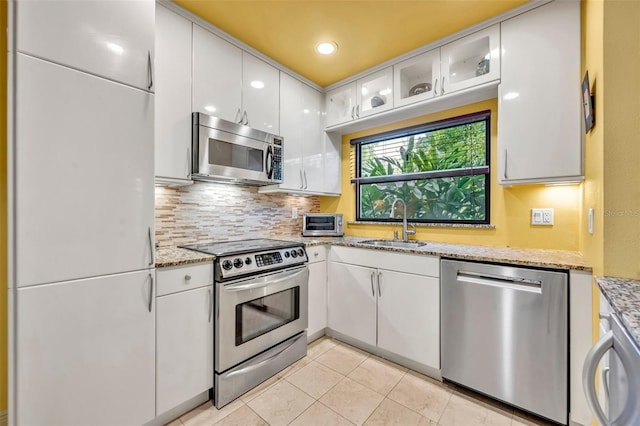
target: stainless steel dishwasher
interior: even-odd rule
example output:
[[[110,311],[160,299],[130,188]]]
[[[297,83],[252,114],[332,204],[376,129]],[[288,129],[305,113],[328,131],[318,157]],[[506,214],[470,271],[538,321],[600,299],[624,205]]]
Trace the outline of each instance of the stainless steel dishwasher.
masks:
[[[450,260],[441,260],[441,335],[442,345],[441,356],[442,376],[446,379],[562,424],[568,423],[568,282],[566,273]]]

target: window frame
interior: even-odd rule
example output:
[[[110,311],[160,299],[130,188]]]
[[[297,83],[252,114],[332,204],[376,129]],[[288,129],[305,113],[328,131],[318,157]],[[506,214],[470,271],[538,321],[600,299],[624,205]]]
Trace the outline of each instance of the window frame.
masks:
[[[363,222],[396,223],[403,222],[399,218],[362,218],[361,213],[361,184],[387,183],[446,177],[451,177],[485,175],[485,218],[481,220],[425,219],[407,218],[407,221],[413,223],[483,225],[490,224],[491,188],[491,170],[490,166],[491,154],[491,110],[486,110],[473,113],[407,127],[358,138],[351,139],[350,143],[355,151],[355,178],[351,178],[351,183],[355,184],[356,200],[356,221]],[[421,172],[402,175],[367,177],[361,177],[362,167],[361,146],[396,138],[407,137],[418,134],[474,123],[485,121],[485,165],[475,167]]]

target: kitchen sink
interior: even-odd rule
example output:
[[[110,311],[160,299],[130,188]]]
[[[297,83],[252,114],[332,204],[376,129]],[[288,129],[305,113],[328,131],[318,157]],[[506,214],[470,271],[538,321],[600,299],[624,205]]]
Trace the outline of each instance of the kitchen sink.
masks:
[[[379,239],[381,240],[370,240],[360,241],[359,244],[361,244],[379,247],[402,248],[414,249],[422,247],[426,245],[426,243],[417,242],[413,241],[391,240]]]

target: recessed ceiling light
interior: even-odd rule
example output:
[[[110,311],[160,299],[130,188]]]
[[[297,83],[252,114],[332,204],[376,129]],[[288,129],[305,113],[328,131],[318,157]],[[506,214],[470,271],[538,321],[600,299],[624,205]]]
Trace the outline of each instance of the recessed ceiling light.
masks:
[[[317,52],[324,55],[328,55],[333,53],[337,51],[338,45],[334,42],[325,42],[318,44],[316,47]]]

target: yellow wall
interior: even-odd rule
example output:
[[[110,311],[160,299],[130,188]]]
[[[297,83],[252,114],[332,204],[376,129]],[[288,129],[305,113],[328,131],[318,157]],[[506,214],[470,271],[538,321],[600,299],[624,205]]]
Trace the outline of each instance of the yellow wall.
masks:
[[[416,239],[452,243],[575,250],[579,250],[579,235],[577,231],[579,222],[580,185],[558,186],[529,185],[504,188],[497,184],[497,99],[491,99],[486,101],[397,123],[343,136],[342,143],[342,196],[338,198],[321,197],[321,211],[343,213],[346,221],[355,220],[355,187],[350,182],[350,139],[421,123],[433,121],[479,111],[491,110],[491,224],[495,225],[495,229],[477,229],[442,227],[418,227]],[[391,238],[399,226],[377,225],[345,225],[345,235],[387,238]],[[554,226],[530,226],[530,208],[548,208],[554,208]]]
[[[603,64],[606,86],[606,92],[603,98],[605,110],[603,136],[604,158],[603,191],[604,209],[604,274],[629,278],[640,279],[640,80],[637,75],[640,68],[640,2],[633,0],[624,1],[604,1],[604,13]]]
[[[7,97],[6,87],[7,77],[6,73],[7,65],[7,44],[5,27],[7,27],[7,1],[0,1],[0,102],[0,226],[0,412],[7,409],[7,323],[7,215],[7,159],[6,155],[7,135],[6,131]]]
[[[580,251],[592,266],[594,276],[602,276],[604,269],[603,243],[604,239],[604,206],[603,195],[604,187],[603,183],[604,169],[604,125],[605,121],[604,92],[605,85],[603,40],[604,34],[604,2],[590,0],[582,3],[582,43],[583,73],[588,70],[592,92],[595,97],[595,124],[591,131],[585,135],[585,181],[582,187],[582,218],[579,230],[581,237]],[[599,326],[599,291],[594,282],[592,289],[592,335],[594,341],[598,338]],[[589,207],[594,209],[594,235],[588,233],[587,215]]]

